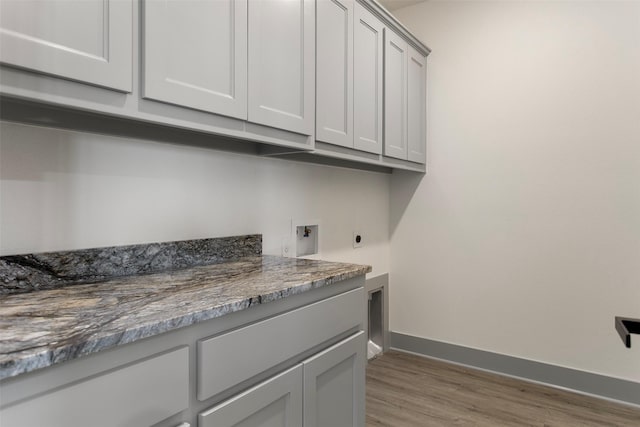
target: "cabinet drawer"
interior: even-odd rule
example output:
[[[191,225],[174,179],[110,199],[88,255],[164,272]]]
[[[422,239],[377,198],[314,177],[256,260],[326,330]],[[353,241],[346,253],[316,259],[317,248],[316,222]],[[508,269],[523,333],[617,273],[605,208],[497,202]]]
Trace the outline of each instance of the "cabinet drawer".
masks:
[[[345,293],[209,339],[199,341],[197,350],[198,370],[197,398],[202,401],[217,394],[338,335],[362,324],[365,316],[364,310],[365,302],[363,287]]]
[[[59,427],[87,426],[98,427],[109,427],[120,426],[124,427],[152,425],[187,408],[189,403],[189,390],[188,347],[183,347],[176,350],[73,384],[5,408],[0,411],[0,418],[3,427],[31,427],[36,426]]]

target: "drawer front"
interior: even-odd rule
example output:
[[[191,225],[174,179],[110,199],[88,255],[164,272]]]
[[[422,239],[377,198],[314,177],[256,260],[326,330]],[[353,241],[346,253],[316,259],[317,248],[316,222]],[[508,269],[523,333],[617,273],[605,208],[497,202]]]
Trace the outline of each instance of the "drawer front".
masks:
[[[5,408],[0,411],[0,419],[3,427],[31,427],[36,426],[59,427],[112,427],[119,426],[126,427],[152,425],[187,408],[189,401],[189,356],[188,347],[183,347],[176,350],[89,379]]]
[[[365,297],[363,287],[345,293],[209,339],[199,341],[197,350],[198,370],[197,398],[202,401],[219,393],[342,333],[363,324],[364,318]]]
[[[235,427],[239,426],[246,427],[274,427],[301,426],[303,413],[302,400],[303,369],[301,364],[290,369],[200,414],[198,422],[198,427]]]

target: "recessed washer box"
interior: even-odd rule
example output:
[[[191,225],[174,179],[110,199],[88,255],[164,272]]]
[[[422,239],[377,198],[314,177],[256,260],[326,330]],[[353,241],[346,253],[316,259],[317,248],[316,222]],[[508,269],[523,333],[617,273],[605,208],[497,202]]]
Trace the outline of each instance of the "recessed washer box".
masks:
[[[295,250],[293,251],[296,257],[305,257],[319,254],[320,244],[320,236],[319,234],[321,229],[320,222],[316,220],[292,220],[292,232],[293,240],[295,243]]]

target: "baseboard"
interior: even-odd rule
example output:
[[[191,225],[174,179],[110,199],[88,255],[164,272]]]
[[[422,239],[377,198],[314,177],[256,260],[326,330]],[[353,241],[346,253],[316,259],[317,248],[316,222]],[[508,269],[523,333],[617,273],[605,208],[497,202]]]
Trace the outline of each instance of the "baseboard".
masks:
[[[398,333],[390,332],[391,348],[452,362],[501,374],[571,390],[581,393],[629,404],[640,407],[640,383],[630,381],[534,361],[466,347]]]

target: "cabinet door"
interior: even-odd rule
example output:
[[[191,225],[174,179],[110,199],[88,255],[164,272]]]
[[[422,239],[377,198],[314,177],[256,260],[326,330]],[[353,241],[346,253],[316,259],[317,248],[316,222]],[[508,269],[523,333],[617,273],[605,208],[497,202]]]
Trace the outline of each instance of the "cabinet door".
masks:
[[[424,164],[426,159],[426,67],[426,58],[415,49],[409,45],[408,54],[408,79],[407,77],[408,90],[407,94],[408,100],[407,122],[408,160]]]
[[[407,121],[407,63],[408,47],[406,42],[392,31],[386,28],[385,35],[385,110],[384,155],[407,161],[407,135],[406,131]]]
[[[315,115],[314,111],[315,71],[315,0],[263,0],[249,2],[248,9],[249,46],[248,97],[248,120],[252,122],[307,135],[313,135]]]
[[[133,12],[131,0],[79,0],[61,1],[1,0],[0,5],[0,62],[7,64],[61,77],[106,87],[130,93],[132,89],[132,24]]]
[[[304,362],[304,427],[365,427],[365,367],[366,361],[365,350],[366,346],[365,335],[363,331],[335,345]]]
[[[191,0],[187,1],[167,0],[154,0],[144,2],[144,97],[201,110],[243,119],[247,118],[246,106],[247,54],[247,0]]]
[[[384,27],[383,23],[357,2],[355,8],[354,37],[354,97],[354,148],[361,150],[378,154],[382,153],[383,91],[383,35]]]
[[[200,414],[198,423],[198,427],[283,427],[302,426],[302,365],[298,365]]]
[[[353,147],[353,6],[353,0],[318,0],[316,8],[316,32],[317,36],[316,43],[316,140],[348,147]]]

